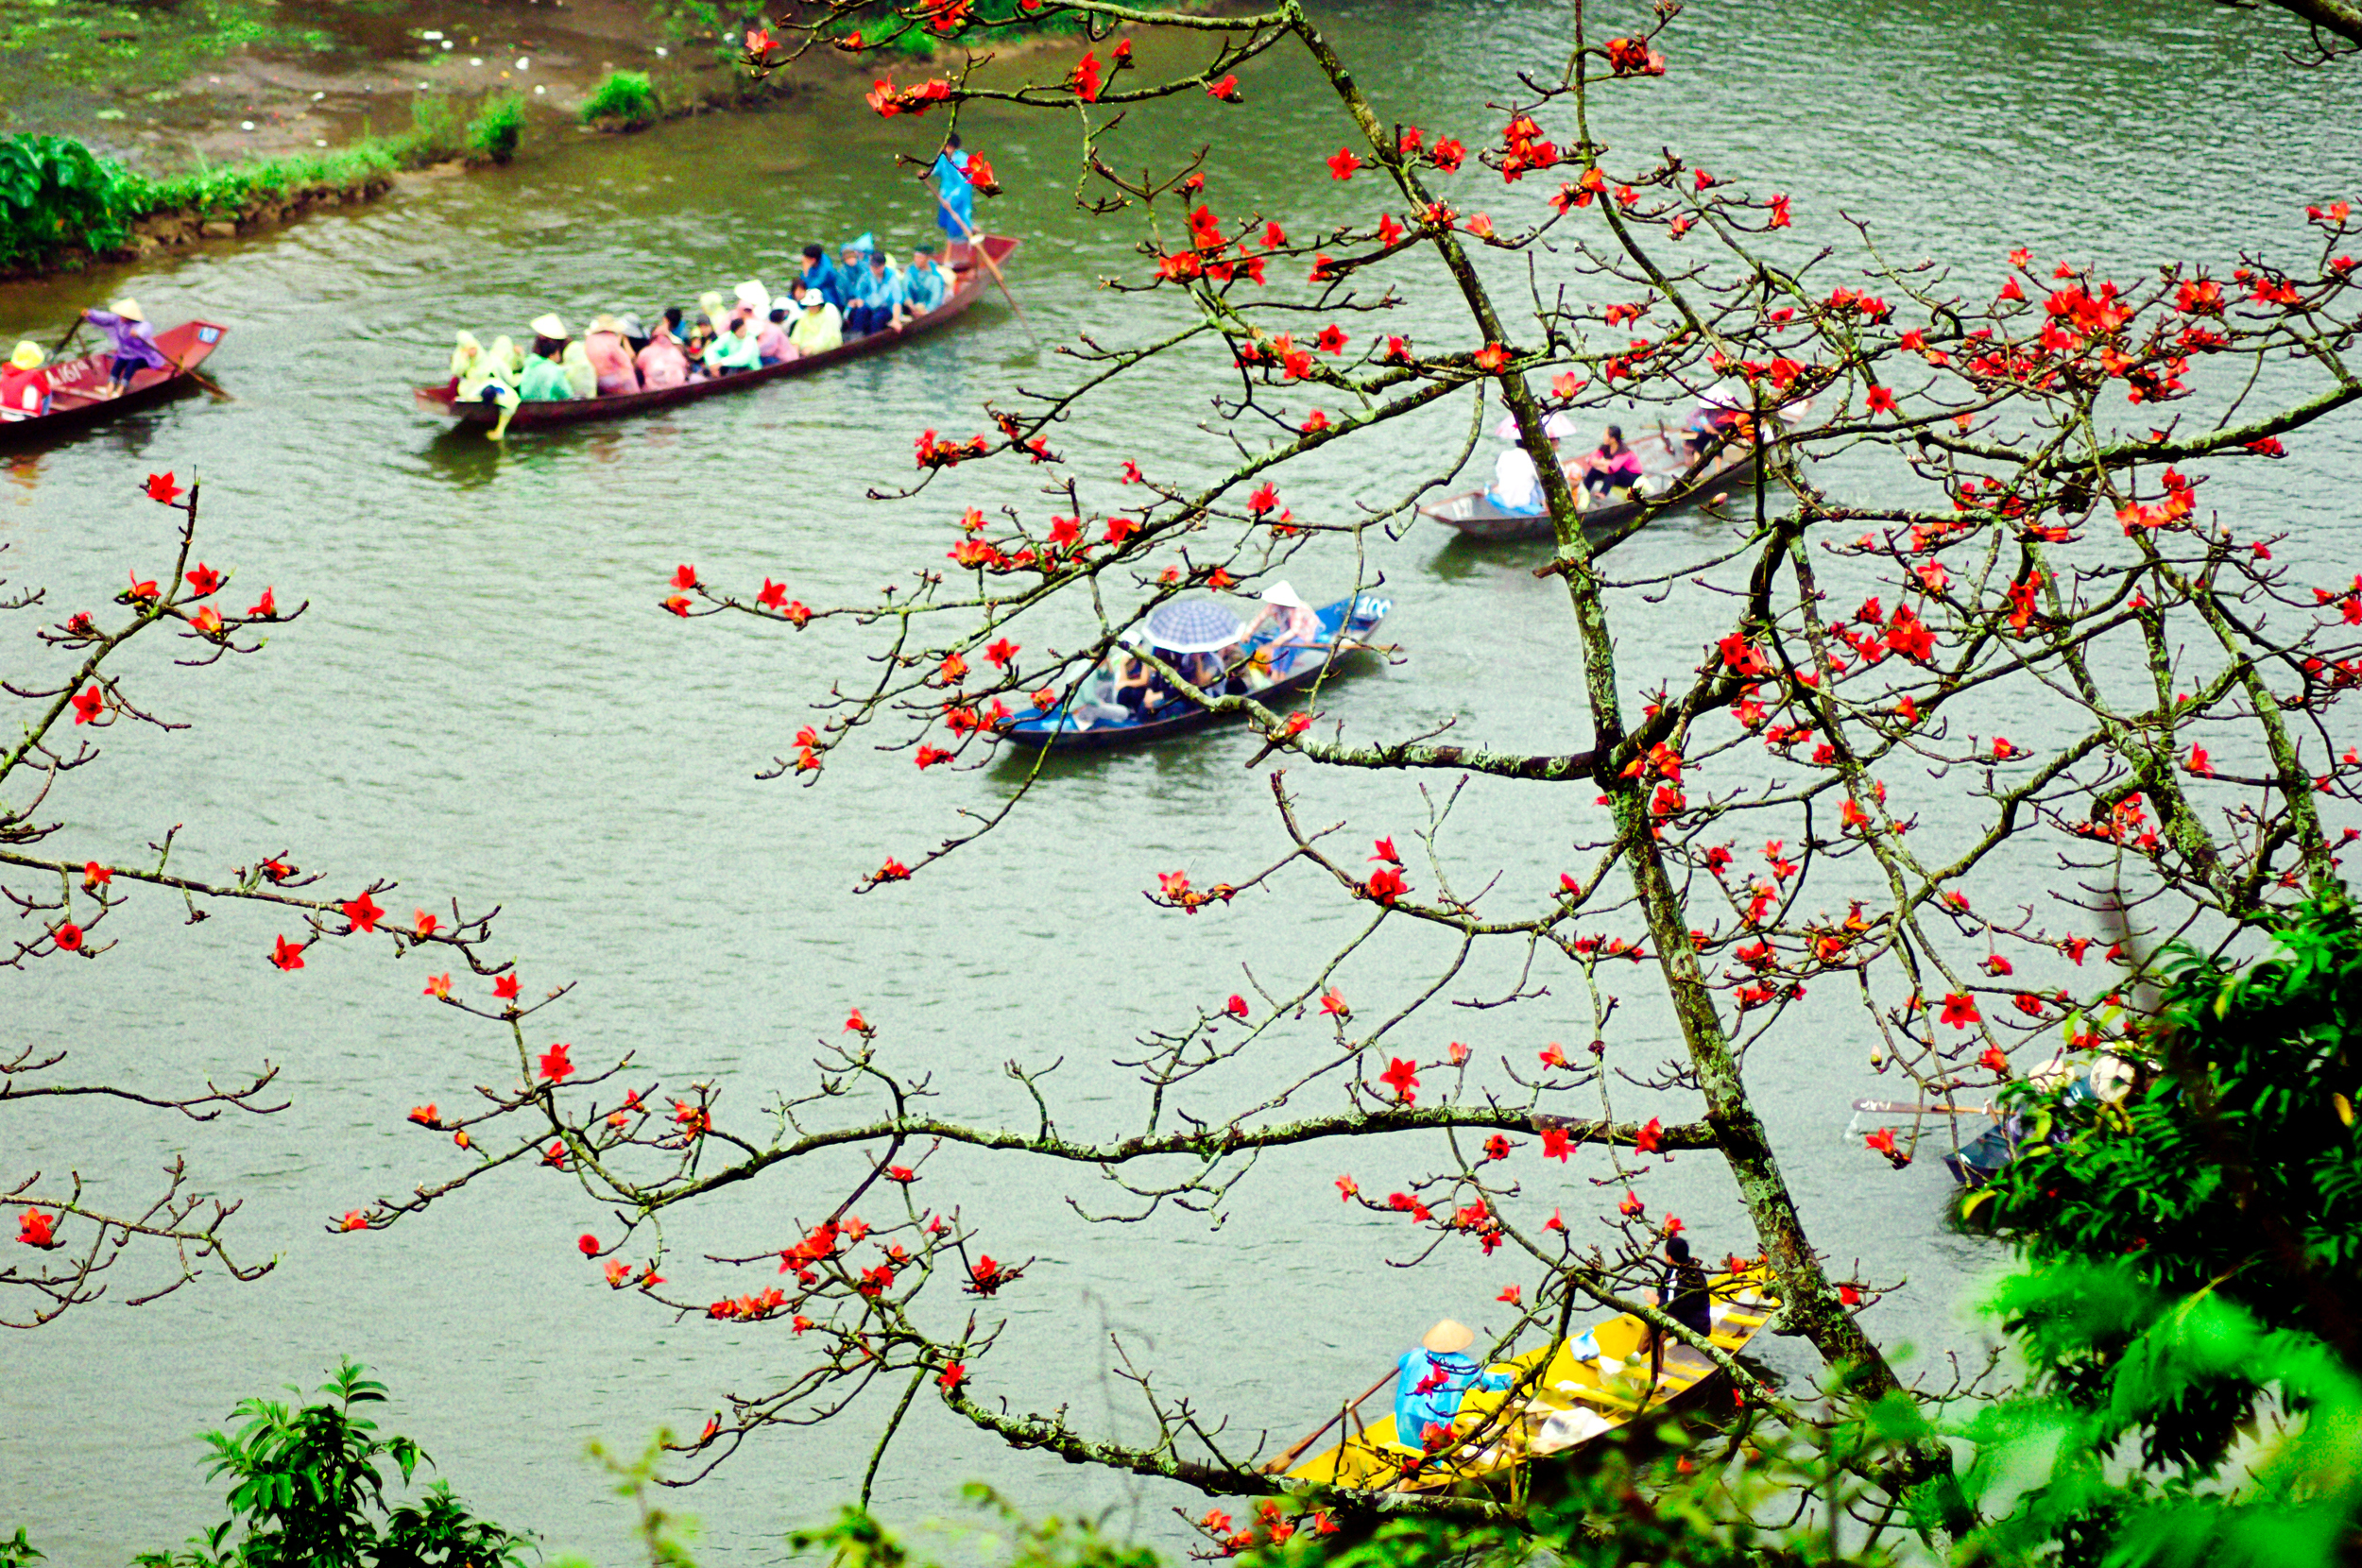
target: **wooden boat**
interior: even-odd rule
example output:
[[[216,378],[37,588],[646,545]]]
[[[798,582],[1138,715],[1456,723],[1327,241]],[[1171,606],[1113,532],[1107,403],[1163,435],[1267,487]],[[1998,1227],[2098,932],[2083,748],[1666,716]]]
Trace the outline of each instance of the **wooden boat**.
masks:
[[[973,264],[956,271],[952,288],[937,307],[901,326],[847,338],[839,348],[776,365],[688,383],[680,386],[594,398],[520,403],[507,428],[513,430],[540,428],[643,414],[727,393],[741,392],[784,378],[808,374],[897,347],[919,335],[937,330],[965,313],[992,283]],[[497,408],[482,402],[459,403],[452,383],[418,387],[415,396],[419,406],[469,423],[491,425],[497,418]],[[1018,247],[1016,238],[981,234],[977,242],[997,266]]]
[[[143,368],[134,374],[123,395],[111,398],[103,395],[111,380],[112,354],[107,350],[56,362],[48,366],[52,387],[51,410],[46,416],[0,422],[0,448],[28,445],[64,435],[167,401],[201,384],[192,373],[219,343],[227,328],[206,321],[192,319],[156,333],[155,345],[174,366],[169,369]]]
[[[1394,1379],[1387,1379],[1266,1468],[1307,1482],[1366,1491],[1435,1491],[1501,1479],[1531,1459],[1565,1454],[1647,1413],[1694,1406],[1728,1380],[1720,1369],[1688,1345],[1668,1339],[1660,1376],[1651,1382],[1650,1329],[1634,1314],[1618,1314],[1560,1341],[1492,1367],[1515,1378],[1512,1388],[1498,1391],[1471,1389],[1463,1399],[1450,1445],[1429,1454],[1398,1441],[1391,1406]],[[1768,1271],[1751,1270],[1716,1276],[1709,1283],[1713,1344],[1725,1352],[1742,1351],[1770,1320],[1778,1304],[1768,1293]],[[1296,1457],[1342,1420],[1347,1429],[1344,1440],[1299,1463]],[[1389,1393],[1387,1413],[1364,1424],[1359,1410],[1381,1391]]]
[[[1761,452],[1755,442],[1729,441],[1696,459],[1686,450],[1687,430],[1660,428],[1631,442],[1642,461],[1642,483],[1621,501],[1592,497],[1581,519],[1585,538],[1595,552],[1619,541],[1654,516],[1710,498],[1730,487],[1753,482]],[[1487,488],[1478,487],[1419,509],[1420,515],[1453,529],[1472,540],[1489,542],[1553,537],[1554,526],[1548,513],[1508,513],[1490,501]],[[1564,466],[1579,490],[1592,457],[1589,453]],[[1805,399],[1782,411],[1786,422],[1793,424],[1810,406]]]
[[[1140,713],[1091,697],[1092,689],[1105,677],[1103,670],[1086,677],[1082,689],[1046,708],[1032,707],[999,725],[998,734],[1025,746],[1061,751],[1102,749],[1151,741],[1202,728],[1220,717],[1178,695]],[[1343,656],[1363,646],[1392,607],[1389,599],[1362,595],[1335,602],[1316,611],[1322,627],[1317,641],[1294,645],[1275,658],[1272,680],[1249,693],[1266,704],[1309,686]],[[1267,634],[1238,644],[1229,662],[1235,666],[1269,644]]]

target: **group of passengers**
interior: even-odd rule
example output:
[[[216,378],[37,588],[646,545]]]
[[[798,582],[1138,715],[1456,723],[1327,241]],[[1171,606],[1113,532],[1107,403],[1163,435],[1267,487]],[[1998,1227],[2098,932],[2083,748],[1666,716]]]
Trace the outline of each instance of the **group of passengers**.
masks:
[[[1319,616],[1285,581],[1272,585],[1259,596],[1262,608],[1231,643],[1222,649],[1182,652],[1150,646],[1148,653],[1208,696],[1254,694],[1289,674],[1295,653],[1321,644],[1324,631]],[[1136,716],[1146,715],[1184,694],[1136,653],[1118,654],[1109,666],[1108,699]]]
[[[844,247],[841,261],[832,264],[817,243],[804,247],[800,270],[782,295],[774,297],[759,279],[739,283],[727,300],[717,290],[701,296],[695,315],[670,306],[649,325],[636,315],[601,314],[578,340],[554,312],[533,320],[531,347],[522,351],[505,335],[487,348],[470,332],[458,332],[451,365],[453,393],[462,402],[484,401],[501,409],[498,435],[519,403],[613,396],[678,386],[828,352],[850,338],[897,328],[941,306],[953,287],[953,274],[925,242],[914,247],[908,266],[898,266],[866,234]]]
[[[1575,499],[1580,508],[1596,502],[1638,494],[1646,485],[1641,456],[1625,439],[1619,425],[1610,424],[1596,450],[1563,465],[1569,479],[1579,482]],[[1684,461],[1694,466],[1729,442],[1745,442],[1752,438],[1753,420],[1729,393],[1717,386],[1703,395],[1681,433],[1680,449]],[[1497,458],[1494,481],[1485,497],[1499,512],[1536,517],[1546,508],[1544,490],[1536,462],[1520,440],[1514,440]],[[1552,415],[1545,425],[1555,460],[1561,434],[1562,416]]]

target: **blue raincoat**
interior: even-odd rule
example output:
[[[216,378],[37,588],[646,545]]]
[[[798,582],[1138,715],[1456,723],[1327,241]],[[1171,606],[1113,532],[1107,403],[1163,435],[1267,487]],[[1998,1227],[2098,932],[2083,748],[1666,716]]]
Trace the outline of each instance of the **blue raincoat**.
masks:
[[[1416,1345],[1399,1359],[1395,1402],[1396,1441],[1410,1448],[1422,1448],[1422,1435],[1429,1425],[1449,1426],[1467,1390],[1472,1387],[1494,1390],[1509,1389],[1514,1381],[1510,1374],[1486,1371],[1465,1353],[1433,1353]]]

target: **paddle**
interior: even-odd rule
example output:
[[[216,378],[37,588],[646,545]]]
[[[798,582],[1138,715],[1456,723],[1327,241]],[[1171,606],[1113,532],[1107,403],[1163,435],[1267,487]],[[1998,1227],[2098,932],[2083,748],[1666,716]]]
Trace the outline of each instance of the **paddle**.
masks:
[[[1397,1377],[1397,1370],[1391,1369],[1361,1395],[1288,1450],[1261,1467],[1264,1474],[1284,1474],[1313,1443],[1352,1411]]]
[[[984,266],[999,286],[1005,298],[1038,348],[1042,340],[1011,292],[1000,269],[981,242],[979,235],[967,219],[950,205],[940,190],[931,187],[939,206],[957,223],[970,246],[972,254]]]

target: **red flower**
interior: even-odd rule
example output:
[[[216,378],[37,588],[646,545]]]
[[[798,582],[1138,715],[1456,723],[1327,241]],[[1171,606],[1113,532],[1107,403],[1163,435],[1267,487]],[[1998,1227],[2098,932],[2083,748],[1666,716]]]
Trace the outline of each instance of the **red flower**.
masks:
[[[1242,94],[1239,90],[1235,74],[1230,74],[1207,84],[1206,92],[1211,96],[1222,102],[1235,104],[1242,101]]]
[[[51,934],[58,950],[69,952],[78,950],[83,945],[83,930],[77,925],[69,921],[55,928]]]
[[[1684,1221],[1677,1217],[1669,1216],[1662,1224],[1663,1234],[1669,1237],[1681,1236],[1686,1228]]]
[[[1508,363],[1508,352],[1500,344],[1493,343],[1472,354],[1472,362],[1480,368],[1489,373],[1498,372]]]
[[[1242,1019],[1248,1016],[1250,1012],[1249,1006],[1241,995],[1234,994],[1225,1002],[1225,1011],[1232,1015]]]
[[[1504,1288],[1496,1299],[1499,1302],[1520,1305],[1522,1297],[1521,1285],[1512,1284]]]
[[[103,708],[103,697],[100,690],[96,685],[93,685],[72,698],[74,716],[73,723],[77,725],[97,719]]]
[[[191,623],[195,631],[201,635],[209,637],[218,637],[223,631],[224,622],[218,610],[213,605],[203,605],[192,619]]]
[[[948,1394],[954,1392],[966,1380],[967,1373],[964,1363],[954,1361],[946,1366],[937,1380],[939,1387]]]
[[[1567,1133],[1562,1128],[1545,1128],[1542,1133],[1542,1156],[1565,1163],[1570,1158],[1575,1147]]]
[[[1349,341],[1347,334],[1333,323],[1322,329],[1316,338],[1315,345],[1321,351],[1332,354],[1340,353]]]
[[[912,1167],[903,1166],[893,1166],[886,1168],[885,1175],[889,1181],[906,1185],[914,1183],[916,1179],[916,1172]]]
[[[1358,1196],[1360,1191],[1357,1181],[1348,1174],[1335,1178],[1335,1184],[1341,1194],[1341,1201],[1350,1202]]]
[[[368,1217],[365,1211],[347,1211],[339,1223],[339,1231],[347,1233],[365,1230],[368,1228]]]
[[[520,979],[513,973],[499,976],[495,981],[493,992],[496,999],[512,1000],[520,995]]]
[[[1860,1304],[1860,1296],[1857,1287],[1849,1284],[1839,1286],[1838,1295],[1841,1304],[1854,1305]]]
[[[1895,1138],[1892,1130],[1882,1128],[1867,1135],[1865,1141],[1871,1150],[1891,1157],[1897,1152]]]
[[[1003,638],[986,646],[984,653],[987,661],[997,668],[1005,667],[1020,650],[1020,646]]]
[[[421,940],[430,936],[437,927],[437,917],[421,909],[414,910],[416,936]]]
[[[1259,517],[1276,508],[1279,499],[1275,486],[1267,482],[1251,493],[1246,503],[1252,514]]]
[[[1351,1009],[1338,989],[1331,987],[1321,997],[1321,1011],[1324,1014],[1343,1018],[1350,1016]]]
[[[866,1034],[871,1032],[871,1026],[867,1024],[861,1011],[857,1007],[849,1015],[844,1028],[846,1031],[852,1031]]]
[[[432,1103],[421,1106],[414,1107],[408,1113],[407,1119],[430,1128],[438,1126],[437,1107]]]
[[[562,1082],[575,1071],[570,1058],[570,1046],[565,1043],[556,1043],[539,1057],[539,1068],[543,1079],[552,1082]]]
[[[937,763],[952,759],[953,753],[943,749],[922,744],[917,750],[916,757],[916,766],[923,770]]]
[[[20,1211],[20,1232],[18,1239],[20,1243],[46,1250],[59,1245],[54,1236],[54,1227],[58,1216],[27,1207]]]
[[[174,475],[170,470],[161,475],[150,473],[145,482],[145,493],[151,500],[167,504],[174,503],[184,490],[174,483]]]
[[[440,976],[430,976],[422,991],[422,995],[439,999],[448,999],[451,988],[451,976],[447,973]]]
[[[151,601],[160,597],[157,583],[152,580],[144,581],[137,579],[136,572],[128,573],[130,581],[128,591],[128,597],[136,601]]]
[[[1102,78],[1102,66],[1094,51],[1090,52],[1071,70],[1067,83],[1083,102],[1096,102],[1100,94]]]
[[[1980,1014],[1972,997],[1964,994],[1955,993],[1944,997],[1941,1016],[1943,1022],[1956,1029],[1962,1029],[1980,1020]]]
[[[1388,865],[1372,872],[1365,885],[1369,896],[1382,904],[1390,904],[1409,890],[1401,871]]]
[[[1635,1133],[1635,1151],[1643,1153],[1659,1151],[1662,1148],[1661,1141],[1662,1123],[1660,1118],[1652,1118]]]
[[[677,617],[687,618],[692,607],[691,601],[683,595],[676,594],[666,597],[662,602],[662,606]]]
[[[275,965],[283,971],[291,971],[304,967],[303,947],[301,944],[291,943],[282,934],[277,936],[271,961]]]
[[[1619,1213],[1627,1218],[1637,1218],[1645,1214],[1645,1206],[1630,1189],[1617,1205]]]
[[[111,882],[111,871],[94,861],[85,862],[83,885],[87,891],[93,891]]]
[[[1463,144],[1456,139],[1446,138],[1437,141],[1432,148],[1431,157],[1436,167],[1445,172],[1454,172],[1459,168],[1465,156],[1466,149]]]
[[[2007,1075],[2011,1069],[2008,1056],[1998,1047],[1988,1047],[1977,1059],[1977,1065],[1997,1074]]]
[[[277,615],[273,589],[267,586],[259,601],[246,611],[246,618],[251,620],[273,620]]]
[[[365,892],[355,899],[341,904],[337,907],[358,933],[367,934],[372,933],[377,923],[386,912],[376,905],[368,893]]]
[[[1419,1085],[1416,1064],[1408,1060],[1396,1058],[1391,1060],[1389,1067],[1380,1077],[1380,1081],[1394,1090],[1399,1101],[1407,1106],[1415,1104],[1416,1090]]]
[[[1896,402],[1891,391],[1886,386],[1874,384],[1869,390],[1867,396],[1868,406],[1872,412],[1892,414],[1896,412]]]
[[[672,586],[677,590],[690,590],[698,588],[698,575],[693,565],[683,564],[677,567],[672,578]]]
[[[757,598],[758,605],[762,607],[776,610],[783,608],[786,597],[785,585],[773,582],[766,575]]]
[[[1563,1068],[1566,1066],[1567,1063],[1561,1044],[1554,1042],[1537,1054],[1541,1064],[1547,1067]]]
[[[601,1250],[601,1245],[595,1236],[587,1233],[578,1237],[577,1246],[584,1256],[595,1256]]]
[[[1341,181],[1349,180],[1358,170],[1363,166],[1362,161],[1351,149],[1342,148],[1325,162],[1334,179]]]
[[[218,589],[223,580],[220,574],[201,561],[186,574],[186,580],[191,588],[194,597],[202,598],[210,595]]]

